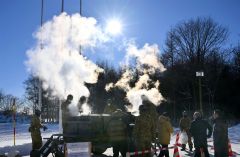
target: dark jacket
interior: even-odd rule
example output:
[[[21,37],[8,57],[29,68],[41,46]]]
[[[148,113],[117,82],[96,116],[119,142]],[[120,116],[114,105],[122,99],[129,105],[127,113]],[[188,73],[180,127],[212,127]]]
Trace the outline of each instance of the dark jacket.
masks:
[[[207,138],[210,138],[212,134],[212,128],[211,126],[207,121],[200,118],[195,119],[197,120],[192,121],[190,129],[190,133],[194,140],[194,147],[197,148],[207,148]]]
[[[180,130],[182,131],[186,131],[190,129],[191,121],[189,117],[182,117],[180,120],[179,127],[180,125]]]
[[[215,152],[215,156],[218,157],[224,157],[228,156],[228,128],[227,123],[222,119],[218,118],[214,120],[213,131],[214,148]]]

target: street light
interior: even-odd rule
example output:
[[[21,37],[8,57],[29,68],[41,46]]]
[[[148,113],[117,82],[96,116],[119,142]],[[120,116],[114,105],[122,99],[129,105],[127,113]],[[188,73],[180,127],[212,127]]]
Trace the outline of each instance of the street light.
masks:
[[[204,77],[204,72],[202,71],[197,71],[196,73],[196,77],[198,77],[199,85],[199,102],[200,110],[201,114],[203,114],[202,101],[202,95],[201,82],[201,78]]]

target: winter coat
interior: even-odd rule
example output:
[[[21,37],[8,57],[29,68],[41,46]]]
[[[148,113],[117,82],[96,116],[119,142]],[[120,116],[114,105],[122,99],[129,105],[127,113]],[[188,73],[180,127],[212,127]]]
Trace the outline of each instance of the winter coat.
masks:
[[[117,108],[115,105],[111,104],[107,104],[104,109],[104,113],[109,114],[111,114],[118,109]]]
[[[31,132],[32,144],[32,149],[37,149],[41,148],[42,144],[42,139],[41,135],[40,128],[44,127],[43,126],[40,121],[40,118],[38,116],[34,115],[33,115],[30,126],[29,131]]]
[[[111,143],[112,142],[123,142],[127,140],[127,117],[128,115],[122,111],[115,111],[112,116],[111,120],[109,122],[107,127],[108,137]]]
[[[62,120],[63,132],[67,126],[67,120],[70,115],[70,112],[68,106],[69,108],[70,103],[71,102],[68,102],[67,100],[63,102],[61,106],[62,112]]]
[[[156,130],[156,123],[158,119],[158,114],[156,108],[156,107],[153,103],[148,100],[144,100],[143,103],[143,105],[145,105],[147,110],[146,111],[149,115],[154,123],[154,130]]]
[[[162,115],[161,115],[158,120],[157,126],[158,134],[159,143],[164,145],[168,145],[170,142],[171,133],[173,132],[173,129],[171,124],[169,118]]]
[[[192,121],[190,129],[190,133],[194,140],[194,147],[197,148],[207,148],[207,138],[210,138],[212,134],[212,128],[211,126],[207,121],[200,118],[195,119],[197,120]],[[207,135],[207,131],[208,129],[208,133]]]
[[[190,129],[191,121],[189,117],[182,117],[180,120],[179,127],[180,125],[180,130],[182,131],[186,131]]]
[[[218,118],[214,120],[213,131],[213,138],[214,144],[215,156],[218,157],[224,157],[228,156],[228,127],[226,123],[223,119]]]
[[[153,141],[153,138],[155,133],[154,126],[154,122],[153,122],[151,117],[146,113],[141,113],[140,116],[136,118],[135,125],[133,129],[133,136],[135,140],[135,144],[136,143],[138,148],[142,150],[142,149],[146,149],[150,148],[151,144],[151,141]]]

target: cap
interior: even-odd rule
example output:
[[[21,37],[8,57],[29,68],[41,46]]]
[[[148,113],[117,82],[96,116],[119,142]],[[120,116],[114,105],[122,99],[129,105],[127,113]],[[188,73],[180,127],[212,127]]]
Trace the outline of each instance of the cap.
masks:
[[[69,94],[67,97],[67,100],[72,100],[73,99],[73,95]]]
[[[184,110],[182,113],[183,116],[187,116],[187,111]]]
[[[35,115],[39,116],[40,114],[41,116],[41,111],[39,109],[35,109]]]

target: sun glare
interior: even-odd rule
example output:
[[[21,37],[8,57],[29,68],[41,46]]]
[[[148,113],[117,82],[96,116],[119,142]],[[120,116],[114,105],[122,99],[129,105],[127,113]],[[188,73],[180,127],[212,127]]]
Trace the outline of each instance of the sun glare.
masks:
[[[122,25],[120,21],[115,19],[113,20],[111,20],[107,22],[107,24],[106,31],[111,34],[113,35],[120,34],[122,31]]]

